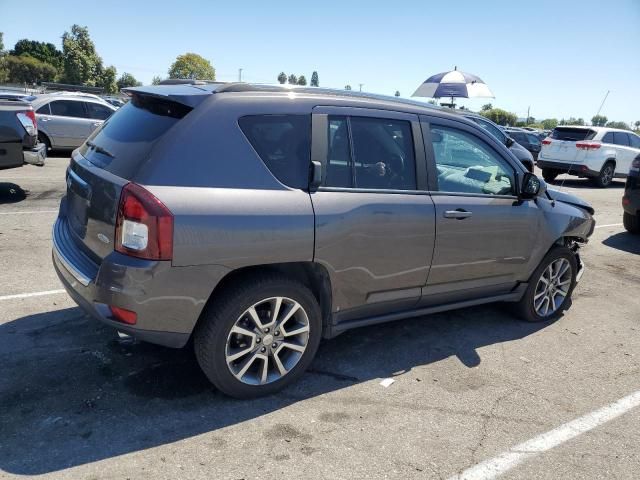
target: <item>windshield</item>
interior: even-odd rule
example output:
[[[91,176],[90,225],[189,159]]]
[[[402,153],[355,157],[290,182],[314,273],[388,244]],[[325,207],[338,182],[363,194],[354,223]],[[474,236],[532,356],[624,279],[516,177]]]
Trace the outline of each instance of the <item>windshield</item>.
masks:
[[[595,137],[596,133],[595,131],[587,128],[567,127],[556,127],[550,135],[552,139],[568,141],[576,141],[589,140]]]

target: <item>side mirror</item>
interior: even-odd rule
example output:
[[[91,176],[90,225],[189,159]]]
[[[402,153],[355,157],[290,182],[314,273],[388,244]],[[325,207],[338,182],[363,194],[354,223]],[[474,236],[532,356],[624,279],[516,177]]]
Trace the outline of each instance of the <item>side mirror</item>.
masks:
[[[510,137],[506,137],[505,144],[509,149],[515,142],[515,140],[514,139]]]
[[[322,182],[322,164],[318,161],[311,161],[311,171],[309,188],[312,192],[318,189]]]
[[[540,193],[541,187],[541,181],[534,173],[526,172],[523,177],[521,186],[520,197],[523,199],[531,199],[536,197]]]

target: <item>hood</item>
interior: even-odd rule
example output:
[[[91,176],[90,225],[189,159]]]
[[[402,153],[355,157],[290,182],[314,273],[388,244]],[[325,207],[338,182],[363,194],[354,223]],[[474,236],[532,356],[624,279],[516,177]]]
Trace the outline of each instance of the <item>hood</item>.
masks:
[[[574,195],[568,193],[553,189],[547,189],[547,193],[550,198],[554,200],[569,204],[585,210],[593,215],[595,211],[593,207],[589,203],[582,199]]]

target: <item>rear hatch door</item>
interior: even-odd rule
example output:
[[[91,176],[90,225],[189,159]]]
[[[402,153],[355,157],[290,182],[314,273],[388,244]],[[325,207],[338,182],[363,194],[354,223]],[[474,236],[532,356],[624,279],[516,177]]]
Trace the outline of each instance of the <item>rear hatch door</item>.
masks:
[[[580,163],[584,161],[586,154],[585,150],[576,149],[576,142],[593,139],[596,135],[596,131],[585,127],[579,127],[561,126],[555,128],[547,140],[551,140],[549,144],[543,144],[541,152],[543,157],[550,160],[565,162]]]

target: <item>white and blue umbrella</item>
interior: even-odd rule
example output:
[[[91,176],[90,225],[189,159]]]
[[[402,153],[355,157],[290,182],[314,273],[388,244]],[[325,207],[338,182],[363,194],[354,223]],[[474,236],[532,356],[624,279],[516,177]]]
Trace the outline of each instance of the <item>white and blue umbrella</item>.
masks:
[[[478,77],[474,75],[460,71],[456,68],[452,71],[439,73],[430,77],[423,83],[418,88],[412,96],[417,97],[444,98],[449,97],[467,98],[488,97],[494,98],[493,94],[486,84]]]

